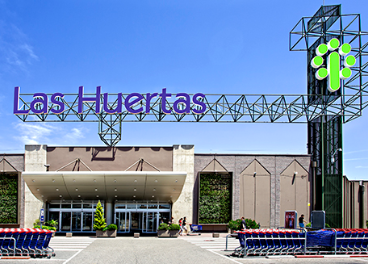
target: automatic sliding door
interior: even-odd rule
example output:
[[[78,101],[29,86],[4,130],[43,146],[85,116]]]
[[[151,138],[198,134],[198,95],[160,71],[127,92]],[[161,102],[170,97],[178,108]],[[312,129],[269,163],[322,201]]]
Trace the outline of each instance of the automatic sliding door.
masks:
[[[158,215],[154,212],[146,212],[142,214],[144,215],[142,223],[144,227],[143,230],[143,232],[156,232],[157,230],[157,217]]]
[[[129,213],[123,212],[119,212],[121,213],[117,213],[118,223],[118,231],[123,232],[128,232],[129,230]]]
[[[62,212],[61,227],[61,231],[71,231],[71,212]]]
[[[81,212],[72,212],[72,231],[81,231]]]
[[[83,212],[83,231],[93,231],[92,218],[92,212]]]

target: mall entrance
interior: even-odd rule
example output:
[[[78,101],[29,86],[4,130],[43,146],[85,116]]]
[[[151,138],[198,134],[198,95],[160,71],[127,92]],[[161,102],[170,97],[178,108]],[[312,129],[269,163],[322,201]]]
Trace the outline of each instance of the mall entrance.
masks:
[[[156,233],[160,222],[168,223],[171,216],[171,204],[167,203],[153,202],[143,202],[119,201],[114,203],[114,209],[112,221],[118,228],[118,233],[129,233],[133,232],[150,233]],[[98,201],[59,201],[55,200],[47,204],[47,220],[55,220],[58,222],[57,231],[62,232],[73,232],[77,233],[82,232],[94,232],[93,228],[94,214]],[[104,201],[100,201],[105,211],[105,219],[109,218],[105,210]]]
[[[115,224],[117,225],[119,233],[141,232],[144,233],[153,233],[157,232],[158,225],[162,222],[166,223],[170,220],[171,214],[171,204],[166,203],[154,202],[128,202],[123,202],[115,203]]]

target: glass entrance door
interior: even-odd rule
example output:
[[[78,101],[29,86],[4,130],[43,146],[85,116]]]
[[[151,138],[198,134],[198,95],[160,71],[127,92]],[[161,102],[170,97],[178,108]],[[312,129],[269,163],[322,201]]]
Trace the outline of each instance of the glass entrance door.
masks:
[[[143,215],[142,222],[143,230],[141,231],[146,232],[156,232],[157,230],[158,224],[158,214],[154,212],[144,212]]]
[[[71,212],[62,212],[61,225],[61,231],[70,231],[71,229]]]
[[[141,221],[142,217],[142,213],[138,212],[130,212],[130,232],[135,231],[142,230],[142,223]]]
[[[128,212],[119,212],[117,213],[116,214],[116,224],[118,228],[118,232],[129,232],[130,227],[130,223],[129,219],[130,215]]]

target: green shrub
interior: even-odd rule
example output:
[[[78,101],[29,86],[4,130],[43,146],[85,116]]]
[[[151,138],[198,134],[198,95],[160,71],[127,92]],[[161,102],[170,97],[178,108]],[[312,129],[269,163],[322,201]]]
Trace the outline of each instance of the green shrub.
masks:
[[[238,220],[230,220],[228,224],[228,228],[230,228],[232,230],[237,231],[242,229],[241,222],[242,222],[241,219],[236,219]],[[246,227],[249,229],[255,229],[259,228],[259,225],[254,221],[256,220],[249,219],[245,219]]]
[[[235,231],[240,230],[241,230],[241,219],[236,219],[238,220],[230,220],[228,224],[228,228],[230,228],[230,229]]]
[[[247,219],[245,219],[246,225],[247,228],[250,229],[255,229],[259,228],[259,225],[257,224],[255,220]]]
[[[305,226],[309,228],[311,227],[311,223],[309,223]]]
[[[325,223],[325,227],[327,228],[331,228],[329,224],[327,223]]]
[[[116,230],[117,230],[117,226],[115,224],[111,224],[107,226],[107,230],[111,231]]]
[[[58,222],[55,220],[50,220],[46,223],[50,226],[53,227],[57,227],[58,226]]]
[[[56,231],[56,228],[49,226],[44,225],[43,224],[42,229],[48,230],[52,230]],[[40,225],[34,225],[34,228],[38,228],[41,229]]]
[[[169,230],[169,225],[166,223],[161,223],[158,228],[158,230]]]
[[[180,230],[180,226],[177,224],[172,224],[169,226],[169,230]]]
[[[38,219],[36,219],[33,224],[34,228],[37,228],[34,226],[40,226],[40,220]]]
[[[106,223],[105,221],[103,208],[99,200],[98,202],[95,213],[94,224],[93,228],[96,230],[104,230],[106,227]]]

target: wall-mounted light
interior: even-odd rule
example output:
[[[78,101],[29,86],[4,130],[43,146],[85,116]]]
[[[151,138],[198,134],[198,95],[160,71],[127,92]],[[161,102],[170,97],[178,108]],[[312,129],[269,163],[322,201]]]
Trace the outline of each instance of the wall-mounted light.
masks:
[[[115,188],[114,190],[116,193],[117,189],[117,188]]]
[[[335,158],[334,157],[338,151],[342,151],[342,148],[338,148],[337,151],[336,149],[331,158],[331,160],[332,165],[335,161]]]
[[[97,187],[96,189],[95,187],[95,191],[98,191]]]
[[[256,172],[254,172],[253,177],[257,176],[256,175]]]
[[[75,191],[78,191],[78,188],[76,188]]]
[[[59,191],[58,187],[57,189],[56,187],[56,191]]]

